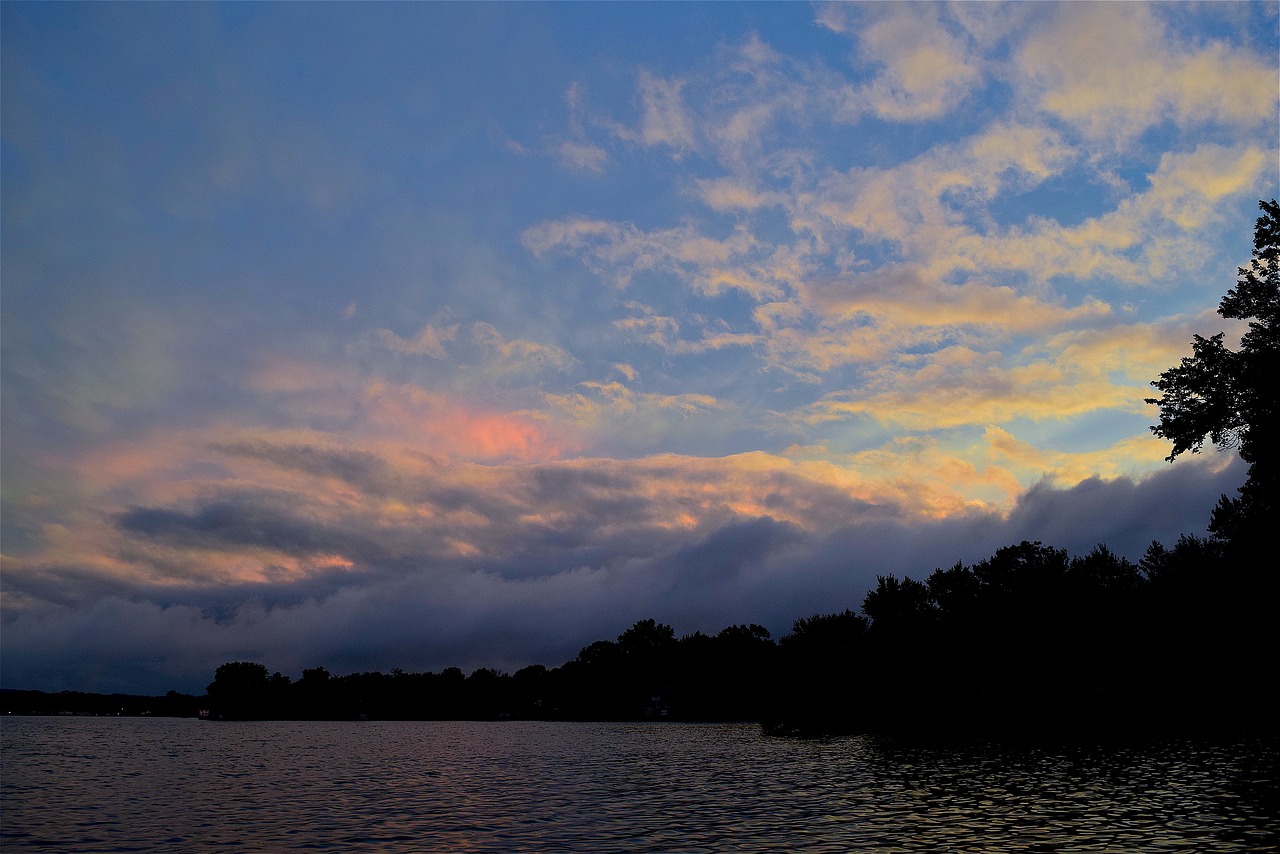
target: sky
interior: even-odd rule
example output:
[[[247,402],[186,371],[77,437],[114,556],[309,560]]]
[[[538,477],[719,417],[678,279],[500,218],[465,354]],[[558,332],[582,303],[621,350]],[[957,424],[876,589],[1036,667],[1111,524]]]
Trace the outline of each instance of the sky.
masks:
[[[305,666],[336,672],[558,665],[643,618],[669,623],[679,635],[756,622],[781,637],[798,617],[858,607],[879,574],[923,576],[1027,539],[1083,555],[1099,543],[1136,562],[1151,542],[1204,534],[1211,507],[1245,480],[1238,458],[1211,450],[1167,463],[1149,383],[1189,352],[1192,334],[1241,333],[1214,311],[1250,254],[1258,200],[1278,195],[1278,3],[360,3],[3,3],[0,7],[0,374],[0,684],[19,689],[200,693],[221,662],[252,659],[296,678]]]

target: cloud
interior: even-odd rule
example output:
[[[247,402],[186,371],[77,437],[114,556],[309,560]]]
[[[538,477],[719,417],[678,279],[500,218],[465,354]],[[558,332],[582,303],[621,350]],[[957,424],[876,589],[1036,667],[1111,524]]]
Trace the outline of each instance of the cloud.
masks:
[[[928,352],[955,346],[1002,348],[1027,335],[1080,326],[1087,328],[1108,320],[1112,307],[1093,298],[1075,307],[1047,301],[1006,286],[993,286],[974,280],[952,285],[932,277],[929,271],[909,265],[885,265],[875,272],[842,274],[825,278],[813,277],[799,285],[795,299],[758,305],[753,316],[759,332],[748,343],[764,352],[767,366],[816,381],[823,375],[846,366],[873,363],[911,353],[915,359]]]
[[[781,193],[755,190],[739,178],[721,178],[717,179],[697,179],[695,184],[702,199],[711,208],[722,211],[738,209],[747,210],[756,210],[766,206],[779,204],[785,200],[785,195]]]
[[[693,339],[681,337],[682,325],[676,318],[655,314],[651,308],[632,302],[631,308],[641,310],[640,314],[613,321],[613,325],[630,339],[655,346],[667,353],[675,355],[699,354],[726,348],[754,346],[762,342],[762,337],[754,333],[734,332],[726,329],[703,328],[701,338]]]
[[[1056,360],[1098,377],[1121,373],[1133,382],[1146,383],[1187,354],[1192,336],[1207,327],[1240,328],[1229,322],[1225,322],[1213,312],[1206,311],[1192,318],[1178,317],[1147,323],[1119,323],[1091,328],[1070,329],[1050,336],[1043,341],[1043,351],[1056,354]]]
[[[1209,252],[1201,231],[1221,218],[1227,198],[1249,195],[1276,157],[1252,145],[1222,146],[1206,143],[1190,153],[1164,153],[1156,170],[1149,177],[1149,187],[1122,200],[1113,210],[1070,227],[1039,216],[1026,224],[987,234],[951,232],[947,253],[933,260],[934,269],[1003,269],[1025,273],[1040,279],[1067,276],[1089,279],[1111,278],[1130,285],[1154,285],[1182,270],[1195,269]]]
[[[323,436],[294,433],[248,434],[225,441],[210,443],[210,449],[233,457],[264,460],[283,470],[297,472],[308,478],[333,479],[355,485],[366,491],[377,493],[385,492],[388,484],[394,482],[398,471],[404,470],[400,460],[394,466],[380,454],[370,450],[337,446]]]
[[[859,93],[872,112],[883,118],[895,121],[916,121],[940,118],[956,108],[981,79],[981,71],[962,31],[944,25],[933,8],[914,5],[891,4],[876,8],[870,24],[860,22],[854,30],[860,49],[858,59],[878,64],[881,68],[874,80]],[[839,17],[839,12],[828,7],[818,20],[840,32],[850,29]]]
[[[1114,479],[1090,478],[1064,489],[1056,489],[1043,482],[1023,494],[1007,521],[1008,528],[1024,533],[1026,538],[1069,546],[1076,555],[1086,553],[1089,538],[1106,545],[1116,553],[1137,561],[1152,540],[1151,520],[1159,520],[1161,530],[1169,533],[1153,538],[1169,546],[1177,540],[1174,533],[1205,536],[1208,518],[1204,508],[1211,508],[1222,494],[1233,494],[1244,476],[1238,459],[1223,467],[1221,458],[1204,468],[1174,467],[1142,482],[1123,477]]]
[[[599,146],[588,143],[575,141],[565,141],[560,143],[556,151],[561,163],[572,168],[602,174],[609,159],[608,152]]]
[[[624,332],[630,339],[654,345],[671,352],[675,348],[680,330],[679,321],[672,317],[655,315],[651,309],[636,305],[643,313],[613,321],[613,325]]]
[[[1007,286],[991,286],[972,280],[959,284],[948,284],[927,277],[923,271],[909,267],[886,266],[875,273],[841,277],[830,281],[810,283],[805,292],[807,304],[819,309],[829,319],[860,314],[897,327],[992,327],[1011,333],[1038,332],[1072,323],[1088,322],[1110,315],[1110,307],[1095,300],[1088,300],[1082,305],[1072,308],[1039,300]]]
[[[37,410],[57,428],[107,435],[135,412],[162,411],[193,368],[197,354],[209,339],[207,330],[195,330],[187,337],[178,332],[192,324],[190,306],[177,303],[165,306],[151,304],[128,292],[122,282],[102,281],[81,296],[75,294],[90,282],[42,282],[46,273],[16,269],[6,263],[6,308],[4,332],[4,377],[7,391],[19,390],[36,405],[26,405],[33,416]],[[29,323],[14,323],[15,312],[29,317]]]
[[[682,100],[681,92],[685,84],[681,79],[660,79],[647,70],[641,69],[637,86],[637,98],[641,113],[638,138],[644,145],[652,147],[661,145],[675,150],[677,156],[696,148],[695,121],[689,114]]]
[[[1108,480],[1130,478],[1140,472],[1158,471],[1167,454],[1167,445],[1152,435],[1134,435],[1097,450],[1058,451],[1019,440],[1007,431],[997,427],[989,427],[984,432],[988,460],[1001,466],[1017,477],[1020,487],[1017,494],[1022,496],[1022,486],[1051,483],[1058,486],[1067,486],[1101,478]],[[1222,458],[1217,464],[1226,464]]]
[[[963,208],[978,208],[1007,193],[1023,192],[1062,172],[1076,157],[1075,150],[1050,128],[998,123],[960,143],[936,146],[920,156],[888,168],[860,167],[826,177],[815,199],[815,210],[829,220],[858,229],[871,239],[898,243],[905,253],[932,255],[951,238],[971,232],[962,215]]]
[[[761,18],[748,6],[721,6],[712,33],[697,6],[670,5],[658,16],[690,27],[655,56],[649,36],[619,29],[597,44],[554,44],[576,30],[556,3],[529,7],[534,26],[472,44],[431,4],[420,5],[404,35],[323,4],[305,13],[318,38],[289,41],[316,82],[301,99],[286,79],[246,71],[271,65],[280,20],[244,21],[247,37],[181,58],[149,35],[189,13],[140,5],[107,19],[79,5],[55,35],[6,15],[3,312],[3,672],[7,685],[200,690],[223,660],[254,657],[284,671],[551,665],[649,615],[690,631],[758,620],[780,633],[798,616],[857,604],[878,573],[921,574],[1030,537],[1084,552],[1100,541],[1134,558],[1149,539],[1202,531],[1214,501],[1244,478],[1238,460],[1215,454],[1166,466],[1167,447],[1149,432],[1148,381],[1185,354],[1192,333],[1240,332],[1212,311],[1248,251],[1254,192],[1277,182],[1274,14],[1256,5],[898,4],[783,5]]]
[[[1276,172],[1277,150],[1266,151],[1254,145],[1225,146],[1214,144],[1203,144],[1186,153],[1169,152],[1162,155],[1158,169],[1151,177],[1151,189],[1139,199],[1141,207],[1186,231],[1192,231],[1220,218],[1223,198],[1253,193],[1255,187],[1264,182],[1267,171]]]
[[[382,551],[370,538],[356,534],[341,535],[330,527],[299,518],[277,506],[280,502],[261,499],[275,496],[250,496],[207,503],[193,514],[161,508],[135,507],[119,515],[115,523],[128,536],[142,537],[176,550],[240,556],[239,564],[261,559],[265,564],[257,576],[235,576],[236,581],[277,579],[283,574],[294,577],[334,568],[347,568],[354,565],[347,555],[356,556],[364,562],[385,558]]]
[[[431,324],[427,324],[411,339],[401,338],[389,329],[376,329],[371,333],[376,341],[392,351],[414,355],[423,355],[442,360],[446,357],[446,344],[456,339],[459,327],[456,323],[440,329]]]
[[[557,419],[564,419],[578,434],[594,436],[601,447],[615,447],[621,444],[637,443],[642,447],[648,447],[670,433],[689,429],[689,424],[715,410],[726,408],[726,404],[707,394],[694,392],[673,394],[637,391],[617,381],[583,381],[569,392],[546,392],[543,397],[545,404]]]
[[[411,384],[396,384],[372,380],[364,386],[360,403],[363,417],[370,426],[381,433],[419,442],[426,452],[465,459],[543,459],[556,457],[568,448],[568,440],[556,437],[537,415],[529,412],[490,411]]]
[[[187,471],[178,489],[144,472],[122,472],[98,494],[120,496],[106,519],[96,514],[69,527],[44,525],[23,557],[5,556],[6,596],[23,608],[50,598],[63,602],[59,578],[76,578],[80,589],[144,589],[180,602],[186,589],[203,598],[251,595],[255,585],[283,601],[302,601],[312,592],[440,568],[520,579],[556,575],[586,565],[598,572],[618,561],[650,560],[661,549],[678,548],[723,527],[766,517],[790,527],[794,537],[822,539],[861,519],[905,525],[998,512],[1018,499],[1022,482],[1033,483],[1048,470],[1069,474],[1068,483],[1096,476],[1122,477],[1134,448],[1056,455],[1019,441],[1003,430],[987,430],[985,467],[973,465],[974,451],[922,439],[897,439],[880,448],[847,455],[749,453],[713,458],[660,454],[629,460],[590,458],[538,462],[521,458],[522,445],[499,447],[507,462],[477,463],[463,456],[449,458],[435,442],[375,440],[352,446],[316,434],[250,431],[205,446],[208,467]],[[641,394],[611,383],[584,389],[580,400],[558,401],[579,420],[594,419],[629,428],[651,417],[687,419],[716,409],[710,398]],[[460,441],[471,454],[486,452],[483,424]],[[186,441],[148,444],[176,460]],[[1151,439],[1153,459],[1164,451]],[[299,585],[290,595],[281,584]]]
[[[1145,480],[1090,480],[1066,490],[1040,485],[1028,493],[1007,517],[978,513],[905,526],[891,515],[848,503],[843,524],[818,536],[766,515],[729,517],[712,527],[651,532],[643,548],[631,553],[605,552],[534,578],[510,577],[461,565],[426,567],[389,576],[355,576],[324,595],[270,606],[248,600],[215,614],[141,587],[128,596],[105,596],[83,606],[43,606],[11,613],[5,624],[4,669],[11,684],[55,690],[63,688],[157,692],[171,688],[200,692],[220,663],[237,659],[258,660],[296,677],[303,667],[322,665],[338,673],[399,667],[412,671],[496,666],[509,672],[530,662],[558,666],[591,641],[615,636],[637,619],[652,617],[673,624],[678,632],[713,631],[736,622],[761,622],[781,636],[798,616],[857,606],[879,573],[923,578],[934,568],[979,560],[1018,539],[1038,539],[1083,555],[1100,539],[1131,560],[1140,557],[1155,518],[1166,542],[1201,529],[1209,508],[1242,472],[1179,464]],[[580,489],[610,490],[608,469],[592,480],[549,480],[540,488],[543,495],[569,495]],[[92,661],[80,652],[95,649]],[[669,467],[655,460],[654,471]]]
[[[966,425],[984,426],[1019,419],[1069,419],[1102,410],[1133,411],[1140,406],[1140,390],[1120,385],[1052,358],[1010,359],[997,353],[979,353],[964,347],[951,347],[874,371],[860,389],[829,393],[802,411],[802,417],[812,423],[857,416],[870,417],[881,423],[916,430],[950,429]]]
[[[709,237],[692,224],[652,231],[641,230],[633,224],[573,218],[540,224],[526,230],[522,236],[525,246],[539,256],[555,251],[575,256],[594,273],[611,280],[620,288],[627,288],[640,273],[675,275],[696,291],[710,296],[727,289],[739,289],[755,297],[779,293],[780,285],[768,277],[755,274],[762,269],[751,263],[757,249],[756,239],[741,227],[724,237]]]
[[[549,368],[563,373],[577,364],[577,360],[563,348],[522,339],[506,340],[493,325],[482,322],[473,324],[472,333],[475,341],[494,361],[494,369],[500,372],[535,373]]]
[[[1214,40],[1200,43],[1180,42],[1167,26],[1161,7],[1144,4],[1067,4],[1056,6],[1049,25],[1033,33],[1016,52],[1014,62],[1025,92],[1044,110],[1068,122],[1093,139],[1123,145],[1151,127],[1167,120],[1185,126],[1215,123],[1242,129],[1275,122],[1277,108],[1274,63],[1245,49]]]
[[[1086,143],[1036,116],[1014,112],[955,142],[932,146],[919,155],[892,166],[855,166],[844,172],[790,171],[780,187],[766,160],[743,161],[741,148],[723,150],[728,176],[693,179],[693,189],[710,210],[742,216],[731,238],[689,218],[677,228],[642,230],[631,223],[575,218],[543,223],[525,231],[524,244],[539,256],[553,252],[575,256],[594,274],[627,288],[643,273],[653,284],[672,276],[701,297],[740,292],[757,303],[751,324],[706,330],[695,339],[689,317],[656,310],[613,322],[632,338],[679,356],[736,347],[760,354],[763,366],[811,383],[833,370],[911,350],[953,345],[1002,346],[1015,334],[1082,324],[1092,326],[1109,316],[1112,305],[1088,293],[1071,302],[1053,295],[1048,284],[1070,278],[1151,286],[1204,264],[1207,230],[1221,219],[1223,203],[1250,191],[1275,155],[1252,144],[1203,144],[1189,152],[1167,151],[1149,174],[1147,189],[1120,195],[1113,209],[1070,223],[1035,215],[1001,222],[998,207],[1072,174],[1103,188],[1117,186]],[[834,98],[844,85],[812,67],[802,67],[755,38],[721,53],[731,73],[680,78],[714,139],[737,121],[750,123],[756,141],[799,103]],[[823,7],[819,22],[838,32],[859,32],[867,57],[890,57],[908,71],[914,62],[901,37],[913,21],[938,39],[934,58],[968,56],[975,50],[995,50],[1002,38],[1028,38],[1045,26],[1045,15],[1017,15],[1002,24],[899,5],[863,28],[846,7]],[[768,210],[785,210],[792,233],[790,243],[764,236],[756,221]],[[938,95],[931,104],[963,97],[958,89]],[[967,72],[954,79],[978,85]],[[963,61],[974,76],[981,64]]]
[[[859,168],[828,176],[814,200],[814,208],[825,220],[858,230],[866,240],[888,242],[900,257],[913,259],[931,279],[983,271],[1019,274],[1038,282],[1065,276],[1087,279],[1110,277],[1129,284],[1156,282],[1181,269],[1194,268],[1206,254],[1199,231],[1218,220],[1225,200],[1251,193],[1276,157],[1251,143],[1228,146],[1206,143],[1187,153],[1166,152],[1148,179],[1148,188],[1121,199],[1114,209],[1070,226],[1040,215],[1003,227],[984,216],[974,223],[967,211],[980,210],[1003,195],[1023,192],[1066,169],[1077,155],[1056,133],[1034,127],[994,126],[962,146],[937,148],[911,161],[887,169]]]
[[[603,174],[611,158],[607,150],[589,140],[588,129],[587,86],[580,81],[574,81],[565,89],[564,100],[569,112],[569,130],[567,138],[551,139],[546,144],[550,154],[563,166],[571,170]]]

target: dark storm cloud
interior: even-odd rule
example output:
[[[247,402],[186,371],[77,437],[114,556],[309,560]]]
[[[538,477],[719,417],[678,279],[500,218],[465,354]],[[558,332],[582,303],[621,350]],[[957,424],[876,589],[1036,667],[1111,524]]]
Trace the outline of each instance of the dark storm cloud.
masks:
[[[116,522],[124,532],[148,537],[176,547],[263,547],[288,554],[307,555],[332,552],[357,554],[372,562],[386,557],[381,548],[369,537],[341,533],[327,526],[303,519],[270,505],[259,496],[247,496],[210,503],[192,514],[160,508],[135,507],[119,515]]]
[[[49,573],[19,591],[43,602],[7,616],[1,653],[7,685],[47,688],[100,686],[112,690],[200,690],[223,660],[252,659],[296,676],[303,667],[322,665],[334,672],[491,666],[510,671],[531,662],[558,666],[594,640],[613,638],[636,620],[651,617],[672,624],[678,633],[711,632],[735,623],[759,622],[781,636],[799,616],[857,607],[878,574],[924,578],[935,568],[981,560],[1002,546],[1034,539],[1083,555],[1099,541],[1136,561],[1155,530],[1167,544],[1183,533],[1200,534],[1219,494],[1233,492],[1243,470],[1237,463],[1220,472],[1206,465],[1177,465],[1142,481],[1087,482],[1063,491],[1041,484],[1006,517],[980,513],[928,523],[895,520],[878,511],[860,518],[849,503],[847,524],[821,535],[766,516],[733,518],[700,532],[637,526],[635,534],[616,541],[588,530],[603,523],[599,515],[578,521],[575,536],[591,548],[568,548],[553,536],[527,538],[537,553],[508,555],[492,562],[462,557],[396,557],[393,563],[363,571],[333,571],[292,581],[193,588],[117,582],[87,600],[57,592],[79,583],[78,576]],[[192,513],[139,508],[120,521],[136,534],[203,543],[238,534],[293,548],[345,545],[339,535],[312,530],[286,515],[222,502]],[[550,478],[562,487],[577,480]]]
[[[370,452],[345,449],[322,448],[307,444],[290,444],[242,441],[212,444],[211,449],[231,455],[262,459],[282,468],[320,477],[333,477],[359,487],[365,491],[378,493],[390,488],[395,479],[395,473],[383,459]]]
[[[642,510],[647,502],[640,489],[641,476],[626,471],[619,467],[602,465],[589,468],[571,468],[551,466],[539,466],[529,470],[527,484],[530,500],[537,506],[551,506],[568,503],[581,508],[591,507],[593,513],[605,517],[625,518]],[[649,476],[661,476],[662,472],[652,472]]]
[[[33,570],[6,574],[3,586],[4,595],[10,603],[24,605],[34,603],[73,608],[80,607],[104,597],[133,595],[140,589],[136,579],[124,580],[104,575],[91,568],[57,564]]]
[[[1020,499],[1004,526],[1030,540],[1038,540],[1084,554],[1095,544],[1104,543],[1115,553],[1137,561],[1154,538],[1170,545],[1181,534],[1206,535],[1208,512],[1223,494],[1234,496],[1245,477],[1245,465],[1237,459],[1217,474],[1195,466],[1174,466],[1138,482],[1124,477],[1108,481],[1093,477],[1067,489],[1056,489],[1042,483],[1030,488]]]

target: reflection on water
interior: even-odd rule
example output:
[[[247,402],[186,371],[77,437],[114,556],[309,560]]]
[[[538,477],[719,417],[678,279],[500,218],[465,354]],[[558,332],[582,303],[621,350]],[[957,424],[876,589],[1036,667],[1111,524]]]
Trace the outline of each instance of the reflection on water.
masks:
[[[403,722],[279,722],[211,723],[183,719],[7,718],[0,722],[3,764],[0,842],[6,852],[54,849],[82,852],[131,850],[644,851],[802,850],[807,851],[1280,851],[1280,772],[1276,742],[1207,746],[1173,742],[1139,748],[1018,749],[974,746],[931,750],[863,737],[811,742],[766,738],[755,725]]]

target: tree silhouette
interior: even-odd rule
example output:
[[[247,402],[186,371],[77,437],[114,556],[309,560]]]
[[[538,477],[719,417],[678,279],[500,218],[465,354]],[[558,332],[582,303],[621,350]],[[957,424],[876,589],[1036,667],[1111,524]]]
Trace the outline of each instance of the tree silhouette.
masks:
[[[281,694],[288,687],[289,678],[277,673],[270,675],[264,665],[254,662],[235,661],[224,664],[217,668],[214,681],[207,687],[208,696],[221,716],[237,719],[271,717],[277,710],[276,706]]]
[[[937,611],[930,599],[929,589],[926,585],[911,578],[898,579],[893,575],[877,577],[877,586],[866,594],[862,607],[862,613],[873,621],[873,626],[878,631],[905,629],[914,630],[932,621]]]
[[[1222,299],[1217,312],[1224,318],[1248,321],[1249,330],[1242,337],[1238,351],[1224,345],[1224,332],[1205,338],[1196,334],[1192,343],[1193,354],[1163,373],[1151,384],[1163,394],[1145,401],[1160,407],[1160,423],[1151,427],[1153,433],[1174,443],[1169,462],[1185,452],[1198,453],[1207,438],[1221,450],[1237,449],[1249,466],[1248,478],[1235,499],[1224,496],[1211,516],[1210,531],[1221,540],[1235,540],[1258,528],[1262,521],[1275,518],[1277,477],[1280,473],[1280,452],[1276,440],[1276,395],[1273,384],[1280,365],[1280,207],[1275,200],[1258,202],[1263,213],[1256,221],[1253,256],[1248,267],[1239,268],[1237,283]]]
[[[689,720],[755,720],[760,718],[769,698],[776,648],[768,630],[757,624],[728,626],[712,637],[699,631],[681,638],[672,659],[675,676],[673,681],[670,713],[673,718]]]
[[[791,633],[781,639],[778,649],[778,668],[773,707],[767,713],[766,727],[774,731],[819,733],[846,729],[860,715],[861,709],[855,688],[861,687],[859,669],[865,650],[868,619],[847,609],[836,614],[815,614],[794,621]]]

